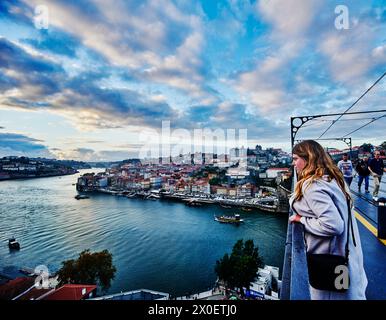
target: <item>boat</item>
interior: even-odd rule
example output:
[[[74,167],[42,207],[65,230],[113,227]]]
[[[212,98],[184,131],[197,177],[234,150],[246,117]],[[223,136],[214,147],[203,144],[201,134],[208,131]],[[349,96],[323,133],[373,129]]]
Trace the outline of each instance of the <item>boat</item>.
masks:
[[[239,224],[245,221],[239,217],[241,216],[238,214],[233,215],[235,216],[224,216],[226,215],[218,216],[214,216],[214,220],[219,222],[222,223],[228,223]]]
[[[252,211],[252,208],[250,208],[242,207],[241,210],[249,212]]]
[[[151,193],[153,194],[150,194],[150,195],[146,197],[146,199],[155,200],[162,198],[159,196],[161,195],[155,194]]]
[[[278,211],[278,207],[275,205],[261,204],[263,203],[257,203],[256,202],[255,207],[258,209],[262,211],[272,212],[276,212]]]
[[[190,206],[202,206],[202,204],[196,200],[194,199],[188,199],[190,200],[186,201],[185,205]]]
[[[18,241],[13,237],[11,238],[9,238],[8,243],[9,249],[18,250],[20,249],[20,245]]]
[[[220,204],[221,207],[229,209],[229,208],[233,208],[231,206]]]
[[[85,195],[79,195],[79,194],[74,197],[74,198],[78,200],[82,199],[86,199],[91,198],[89,196]]]

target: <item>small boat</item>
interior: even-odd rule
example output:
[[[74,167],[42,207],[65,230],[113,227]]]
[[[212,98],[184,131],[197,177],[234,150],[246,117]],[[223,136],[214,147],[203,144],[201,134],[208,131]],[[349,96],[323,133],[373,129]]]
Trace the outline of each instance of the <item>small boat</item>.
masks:
[[[249,212],[252,211],[252,208],[250,208],[242,207],[241,210]]]
[[[150,195],[146,197],[146,199],[155,200],[162,198],[159,196],[161,195],[155,194],[150,194]]]
[[[233,215],[235,216],[224,216],[226,215],[220,216],[214,216],[214,220],[219,222],[222,223],[229,223],[238,224],[244,222],[244,220],[240,218],[240,215],[238,214]]]
[[[229,208],[233,208],[231,206],[220,204],[221,207],[229,209]]]
[[[85,195],[79,195],[79,194],[74,197],[74,198],[78,200],[82,199],[86,199],[91,198],[89,196]]]
[[[193,199],[188,200],[185,204],[185,205],[190,206],[201,206],[203,205],[199,202]]]
[[[20,245],[18,241],[15,241],[17,240],[13,237],[11,238],[9,238],[8,243],[9,248],[11,249],[18,250],[20,249]]]

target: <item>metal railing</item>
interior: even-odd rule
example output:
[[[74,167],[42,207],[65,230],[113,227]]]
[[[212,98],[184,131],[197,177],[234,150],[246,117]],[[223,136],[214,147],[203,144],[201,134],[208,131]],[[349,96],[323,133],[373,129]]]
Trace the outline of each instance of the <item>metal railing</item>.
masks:
[[[283,267],[282,284],[280,298],[282,300],[310,300],[310,295],[308,271],[304,238],[303,225],[296,223],[288,223],[287,232],[286,244]],[[294,186],[296,182],[296,175],[294,175],[292,186],[292,190],[294,190]],[[291,207],[289,210],[289,217],[293,214]]]

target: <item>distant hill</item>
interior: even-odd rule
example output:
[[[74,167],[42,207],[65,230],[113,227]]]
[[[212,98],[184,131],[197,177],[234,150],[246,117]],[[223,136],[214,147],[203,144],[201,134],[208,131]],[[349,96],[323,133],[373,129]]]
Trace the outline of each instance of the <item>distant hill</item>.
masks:
[[[120,166],[127,163],[136,164],[140,163],[142,161],[139,159],[126,159],[121,161],[105,162],[87,162],[91,167],[98,168],[110,168],[114,166]]]

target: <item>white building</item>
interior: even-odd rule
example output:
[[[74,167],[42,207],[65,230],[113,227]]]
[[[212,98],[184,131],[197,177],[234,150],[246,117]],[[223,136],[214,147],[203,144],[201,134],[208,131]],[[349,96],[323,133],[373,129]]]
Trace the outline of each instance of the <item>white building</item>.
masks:
[[[268,178],[277,178],[279,173],[282,172],[286,172],[290,169],[286,168],[270,168],[266,170],[267,179]]]
[[[257,297],[265,299],[274,300],[278,299],[278,292],[272,290],[273,282],[277,283],[277,288],[279,288],[281,283],[279,279],[279,267],[269,266],[267,265],[263,268],[259,268],[254,281],[250,283],[250,289],[249,291],[251,296]],[[245,292],[245,287],[244,290]]]
[[[108,183],[108,181],[107,177],[106,177],[99,179],[97,182],[98,186],[101,188],[107,187]]]
[[[248,171],[246,166],[244,167],[228,168],[227,171],[226,175],[229,176],[234,179],[243,179],[248,176],[249,176],[249,171]]]

